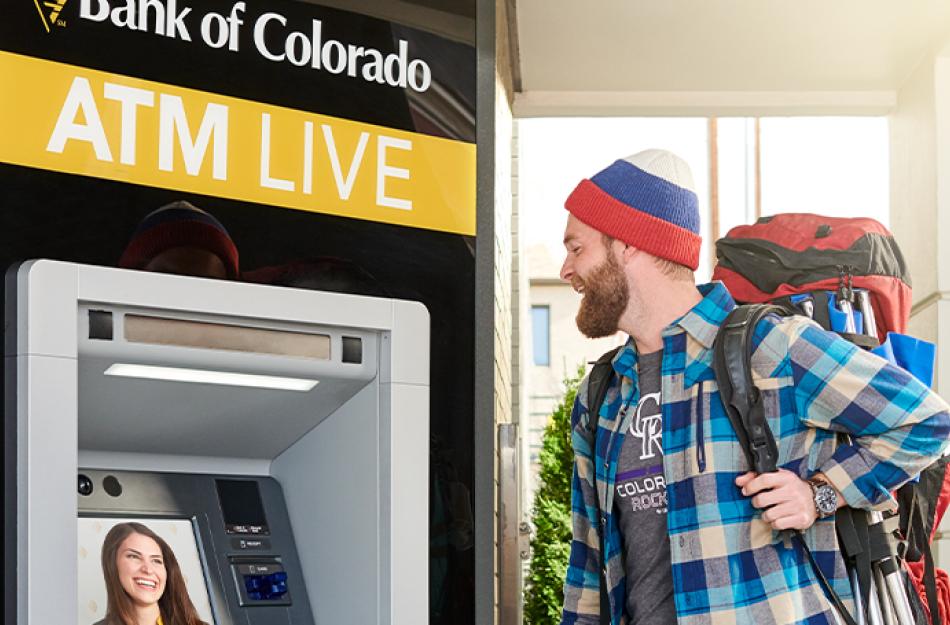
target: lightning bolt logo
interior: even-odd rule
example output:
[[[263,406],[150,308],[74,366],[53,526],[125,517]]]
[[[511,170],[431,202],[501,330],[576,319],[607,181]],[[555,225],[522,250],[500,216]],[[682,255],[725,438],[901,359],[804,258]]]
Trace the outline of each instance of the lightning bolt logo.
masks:
[[[48,34],[51,30],[51,26],[55,25],[67,1],[68,0],[44,0],[41,5],[40,0],[33,0],[38,11],[44,27]],[[44,12],[44,7],[49,13]]]

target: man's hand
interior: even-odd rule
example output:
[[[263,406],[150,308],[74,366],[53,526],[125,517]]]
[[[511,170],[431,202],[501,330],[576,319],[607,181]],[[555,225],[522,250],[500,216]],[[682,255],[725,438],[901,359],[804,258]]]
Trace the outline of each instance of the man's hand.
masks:
[[[735,482],[745,496],[751,496],[753,506],[763,510],[762,517],[775,530],[797,529],[804,530],[810,527],[818,518],[811,486],[796,474],[784,469],[771,473],[759,474],[748,472],[736,478]]]

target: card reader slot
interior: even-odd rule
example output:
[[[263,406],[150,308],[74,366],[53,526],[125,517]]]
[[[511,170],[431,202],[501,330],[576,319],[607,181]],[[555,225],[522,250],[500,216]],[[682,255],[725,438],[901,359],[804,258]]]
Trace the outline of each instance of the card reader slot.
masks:
[[[239,596],[239,602],[242,607],[284,605],[292,605],[289,589],[289,578],[278,557],[251,557],[233,556],[229,558],[233,578],[236,584]]]

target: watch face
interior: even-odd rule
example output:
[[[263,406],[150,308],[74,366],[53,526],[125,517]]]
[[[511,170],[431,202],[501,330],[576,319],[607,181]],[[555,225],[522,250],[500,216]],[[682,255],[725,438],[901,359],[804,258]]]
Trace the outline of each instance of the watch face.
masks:
[[[835,512],[837,507],[837,497],[836,493],[832,487],[826,484],[817,485],[815,492],[815,504],[822,516],[826,516]]]

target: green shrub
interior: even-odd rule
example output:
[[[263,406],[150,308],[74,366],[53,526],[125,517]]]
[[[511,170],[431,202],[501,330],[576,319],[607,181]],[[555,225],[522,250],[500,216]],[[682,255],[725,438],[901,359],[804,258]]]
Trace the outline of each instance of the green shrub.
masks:
[[[536,493],[532,510],[532,523],[535,531],[531,541],[531,561],[525,589],[524,622],[528,625],[557,625],[560,620],[563,597],[563,586],[568,564],[571,536],[571,487],[573,460],[570,419],[576,393],[585,370],[581,365],[575,375],[565,380],[565,394],[551,416],[544,432],[540,460],[539,486]]]

